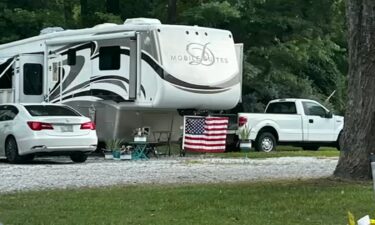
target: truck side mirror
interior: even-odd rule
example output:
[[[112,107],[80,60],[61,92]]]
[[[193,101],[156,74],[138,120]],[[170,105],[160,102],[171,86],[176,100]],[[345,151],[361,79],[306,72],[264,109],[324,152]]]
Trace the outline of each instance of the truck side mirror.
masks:
[[[325,117],[328,118],[333,118],[333,115],[331,111],[330,111],[326,112],[326,113]]]

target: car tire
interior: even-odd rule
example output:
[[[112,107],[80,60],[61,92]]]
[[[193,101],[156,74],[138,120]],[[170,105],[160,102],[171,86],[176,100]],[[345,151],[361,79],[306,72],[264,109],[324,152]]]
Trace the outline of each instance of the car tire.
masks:
[[[273,134],[268,132],[263,132],[265,133],[261,133],[257,138],[255,142],[255,148],[257,151],[270,152],[275,150],[276,148],[277,142],[276,144],[276,139]]]
[[[20,156],[18,150],[18,146],[15,138],[11,136],[6,139],[5,146],[5,154],[8,161],[9,162],[14,164],[18,163],[22,163],[25,161],[25,157]]]
[[[78,153],[74,153],[70,155],[71,160],[76,163],[82,163],[86,161],[88,157],[88,155],[82,152],[76,152]]]
[[[320,146],[313,145],[311,146],[306,146],[302,147],[304,151],[305,150],[315,151],[319,150]]]

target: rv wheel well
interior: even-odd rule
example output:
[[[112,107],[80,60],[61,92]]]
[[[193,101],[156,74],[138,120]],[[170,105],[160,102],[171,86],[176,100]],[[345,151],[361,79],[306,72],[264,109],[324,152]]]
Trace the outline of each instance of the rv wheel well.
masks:
[[[257,137],[257,138],[263,133],[267,132],[273,134],[273,135],[275,138],[277,142],[279,139],[278,133],[277,133],[276,129],[270,126],[266,126],[259,130]]]

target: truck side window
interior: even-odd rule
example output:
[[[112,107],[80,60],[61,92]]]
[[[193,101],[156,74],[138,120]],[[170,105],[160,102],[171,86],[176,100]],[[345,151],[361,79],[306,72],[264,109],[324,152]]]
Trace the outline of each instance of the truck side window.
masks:
[[[23,90],[25,95],[41,95],[43,92],[43,68],[41,64],[29,63],[23,65],[23,80],[24,90]]]
[[[281,114],[297,114],[297,112],[296,107],[294,102],[273,102],[275,103],[270,103],[268,107],[267,108],[266,113]]]
[[[120,47],[118,46],[111,46],[107,47],[101,47],[99,50],[99,69],[102,70],[119,70],[120,68],[120,58],[121,60],[120,53]]]
[[[306,115],[316,116],[325,117],[326,113],[326,110],[324,108],[317,104],[313,102],[303,102],[303,107]]]

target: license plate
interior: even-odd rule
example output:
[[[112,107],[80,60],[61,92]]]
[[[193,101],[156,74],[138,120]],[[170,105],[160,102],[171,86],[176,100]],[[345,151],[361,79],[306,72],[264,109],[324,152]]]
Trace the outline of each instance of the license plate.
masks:
[[[64,125],[66,126],[61,126],[61,132],[73,132],[73,126],[71,125]]]

